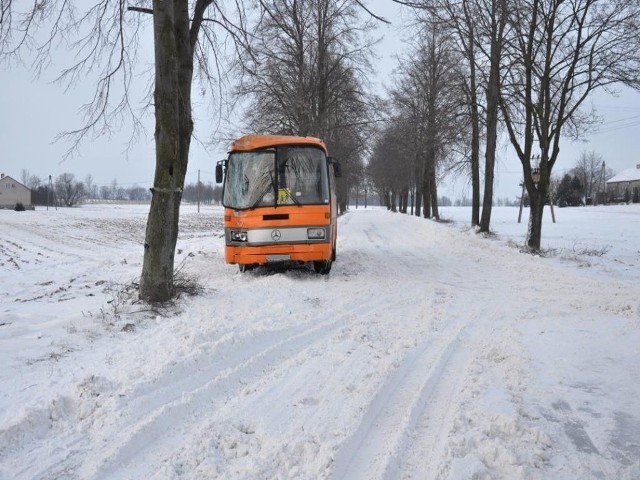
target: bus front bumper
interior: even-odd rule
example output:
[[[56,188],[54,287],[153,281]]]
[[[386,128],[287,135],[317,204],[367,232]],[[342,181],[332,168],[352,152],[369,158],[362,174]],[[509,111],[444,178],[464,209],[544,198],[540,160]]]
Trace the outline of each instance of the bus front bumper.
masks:
[[[225,261],[230,264],[253,265],[263,265],[269,263],[288,261],[297,262],[326,261],[332,260],[332,249],[330,243],[317,243],[313,244],[280,245],[276,246],[257,246],[253,247],[247,246],[225,246]]]

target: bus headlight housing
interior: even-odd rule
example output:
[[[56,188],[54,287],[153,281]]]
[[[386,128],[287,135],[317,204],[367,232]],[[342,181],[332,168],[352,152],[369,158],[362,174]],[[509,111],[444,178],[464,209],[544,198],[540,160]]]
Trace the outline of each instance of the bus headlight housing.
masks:
[[[321,240],[326,238],[326,229],[324,228],[315,227],[313,228],[308,228],[307,231],[307,238],[310,240]]]
[[[230,233],[230,238],[232,242],[237,242],[246,243],[248,239],[248,236],[246,231],[233,231],[233,229]]]

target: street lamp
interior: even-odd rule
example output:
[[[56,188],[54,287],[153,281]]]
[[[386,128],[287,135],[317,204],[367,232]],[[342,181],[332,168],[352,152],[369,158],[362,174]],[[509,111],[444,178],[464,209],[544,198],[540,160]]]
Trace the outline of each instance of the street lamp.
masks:
[[[537,155],[533,155],[531,158],[531,163],[536,166],[534,166],[531,171],[531,176],[532,180],[536,187],[537,188],[540,181],[540,171],[539,167],[540,161],[540,156],[539,154]]]
[[[531,171],[531,178],[534,184],[536,189],[538,189],[538,186],[541,179],[541,176],[539,167],[534,167]],[[549,202],[552,218],[553,223],[556,223],[555,215],[553,207],[553,202],[549,195],[547,191],[547,198]],[[544,208],[545,201],[546,200],[542,199],[543,204],[542,208]],[[539,162],[540,157],[538,154],[537,158]],[[531,157],[535,160],[536,156]]]
[[[532,171],[531,175],[533,183],[536,185],[536,189],[540,181],[540,169],[538,168],[533,168]]]

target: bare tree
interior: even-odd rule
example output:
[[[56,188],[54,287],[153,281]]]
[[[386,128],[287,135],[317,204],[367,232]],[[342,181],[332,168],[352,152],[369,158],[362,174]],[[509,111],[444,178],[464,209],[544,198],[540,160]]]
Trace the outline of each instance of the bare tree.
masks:
[[[601,183],[602,173],[602,168],[604,161],[601,155],[598,154],[594,151],[587,152],[583,150],[573,169],[573,173],[578,177],[582,185],[586,199],[591,199],[591,201],[595,201],[595,196]]]
[[[431,18],[423,19],[423,22],[432,22],[436,19],[442,30],[453,33],[449,40],[455,43],[463,61],[461,64],[466,66],[462,79],[462,93],[466,101],[469,124],[470,142],[467,150],[461,157],[468,161],[472,192],[471,225],[480,226],[480,153],[481,135],[483,126],[482,115],[481,103],[482,77],[478,58],[479,52],[478,45],[482,38],[481,24],[478,20],[484,11],[479,2],[471,0],[454,1],[450,0],[441,0],[434,2],[428,1],[423,3],[422,7],[428,11]]]
[[[117,178],[114,178],[111,182],[110,186],[110,190],[111,194],[110,200],[117,200],[118,184]]]
[[[346,210],[349,188],[363,177],[363,157],[369,110],[364,93],[365,74],[368,70],[369,46],[364,38],[371,25],[370,21],[360,21],[358,14],[362,5],[356,0],[261,0],[262,16],[254,29],[251,52],[246,54],[240,64],[242,79],[236,93],[249,98],[246,116],[251,130],[294,135],[312,135],[322,138],[327,144],[331,154],[341,160],[343,176],[338,184],[338,203],[341,211]]]
[[[26,169],[22,169],[21,172],[21,183],[26,186],[28,186],[29,179],[30,175],[29,171]]]
[[[191,94],[194,71],[204,91],[209,91],[213,98],[220,97],[220,66],[216,54],[224,51],[223,42],[230,38],[235,48],[241,49],[246,43],[244,6],[241,2],[234,2],[232,13],[225,11],[223,2],[208,0],[94,0],[90,2],[75,2],[71,0],[52,0],[25,5],[14,0],[1,0],[0,57],[5,60],[17,59],[25,50],[35,53],[34,68],[37,73],[50,66],[55,49],[62,45],[70,45],[75,61],[60,73],[58,80],[67,85],[86,80],[87,75],[98,72],[95,94],[84,107],[84,123],[82,127],[66,132],[72,139],[73,151],[88,134],[102,135],[121,125],[123,117],[128,117],[132,125],[131,141],[135,140],[143,127],[131,101],[132,82],[139,64],[139,47],[147,18],[152,18],[155,60],[153,104],[155,115],[156,168],[144,248],[144,258],[140,284],[140,297],[149,301],[166,301],[174,295],[173,278],[175,249],[178,231],[179,209],[193,128]]]
[[[80,181],[76,181],[75,176],[70,173],[63,173],[56,178],[55,183],[55,192],[58,203],[71,208],[81,202],[85,195],[85,185]]]
[[[468,66],[468,73],[467,80],[463,82],[463,91],[467,101],[471,139],[469,153],[472,194],[472,211],[471,222],[472,226],[480,226],[480,154],[481,118],[479,102],[479,83],[476,62],[476,30],[474,16],[472,12],[472,6],[469,1],[463,0],[460,5],[461,11],[459,15],[455,15],[456,4],[451,2],[445,3],[445,9],[449,14],[450,24],[458,39],[460,47],[459,49]]]
[[[553,0],[522,0],[513,3],[510,13],[511,30],[506,48],[508,58],[503,71],[504,80],[501,95],[501,108],[511,143],[516,151],[523,167],[525,184],[531,204],[527,244],[534,252],[540,249],[543,209],[553,168],[560,152],[560,140],[563,135],[578,136],[590,122],[590,116],[581,109],[586,100],[596,89],[609,87],[620,81],[636,88],[640,88],[640,4],[634,0],[578,0],[572,3]],[[534,150],[534,142],[540,150],[538,155]],[[539,163],[532,166],[534,154]]]
[[[140,187],[136,185],[132,185],[132,186],[126,189],[126,196],[128,200],[132,201],[141,202],[145,202],[150,200],[150,193],[147,189]]]
[[[412,162],[411,155],[406,154],[405,142],[406,136],[406,127],[402,118],[396,117],[389,122],[386,128],[379,133],[376,139],[368,165],[368,174],[381,200],[388,209],[395,212],[398,208],[398,196],[403,187],[408,185],[408,177],[412,172],[410,166]]]
[[[84,181],[86,192],[87,197],[91,199],[96,197],[96,193],[97,189],[92,175],[88,173],[85,177],[85,181]]]
[[[249,95],[251,100],[247,113],[251,127],[255,130],[293,133],[299,135],[316,134],[325,138],[331,126],[332,110],[339,106],[338,101],[345,91],[359,89],[364,76],[368,71],[369,46],[363,37],[372,27],[372,23],[359,21],[358,9],[361,4],[355,0],[260,0],[262,15],[260,22],[255,26],[251,51],[245,55],[241,64],[242,80],[238,90],[238,95]]]
[[[472,188],[472,225],[480,225],[480,231],[489,232],[493,197],[493,190],[499,120],[500,62],[502,57],[508,10],[507,0],[415,0],[411,1],[393,0],[397,3],[411,7],[416,10],[420,22],[427,25],[437,22],[440,28],[451,33],[450,40],[454,41],[467,68],[466,77],[461,94],[466,101],[470,132],[469,136],[470,146],[462,152],[469,157],[469,166]],[[480,154],[481,132],[483,125],[485,129],[485,144],[484,187],[482,217],[480,219]],[[481,105],[480,91],[484,91],[485,104]]]
[[[484,191],[482,212],[480,222],[480,232],[488,233],[490,229],[491,214],[493,202],[493,192],[499,118],[499,105],[502,75],[500,70],[503,51],[505,30],[507,23],[508,7],[507,0],[489,0],[486,6],[489,13],[489,21],[485,29],[488,33],[488,50],[485,54],[488,59],[488,77],[486,91],[486,137]]]
[[[33,191],[37,190],[42,184],[41,178],[36,175],[32,175],[27,169],[21,169],[21,183]]]
[[[108,187],[108,186],[104,185],[99,188],[100,198],[103,200],[108,200],[113,198],[112,190]]]
[[[433,161],[434,156],[428,157],[426,152],[428,131],[433,135],[434,124],[429,125],[428,120],[430,116],[428,99],[429,73],[424,62],[425,52],[421,44],[405,58],[399,62],[406,67],[399,72],[401,76],[397,86],[391,93],[392,103],[398,117],[391,126],[395,139],[397,154],[389,157],[387,161],[394,160],[394,166],[400,171],[395,176],[405,179],[410,189],[414,192],[415,202],[415,215],[420,216],[423,204],[425,216],[431,216],[431,211],[424,200],[429,198],[430,177],[427,163]]]
[[[392,100],[399,114],[410,128],[403,133],[405,138],[413,144],[411,149],[418,154],[411,173],[417,178],[416,191],[416,214],[419,214],[421,203],[425,217],[439,218],[437,188],[437,177],[438,167],[461,138],[461,134],[467,127],[463,98],[460,71],[457,67],[460,59],[452,48],[449,39],[441,31],[438,24],[431,23],[420,42],[403,62],[400,68],[401,78],[398,87],[392,92]]]
[[[480,52],[478,46],[482,38],[481,27],[478,20],[485,10],[476,2],[472,0],[464,0],[460,2],[449,0],[442,0],[435,2],[423,2],[422,8],[426,8],[432,18],[422,19],[427,22],[437,20],[442,29],[452,33],[451,41],[457,43],[457,48],[467,67],[462,84],[462,92],[466,101],[470,132],[470,144],[466,154],[461,157],[468,157],[472,194],[471,225],[480,226],[480,149],[482,128],[481,99],[480,93],[483,87],[478,56]]]

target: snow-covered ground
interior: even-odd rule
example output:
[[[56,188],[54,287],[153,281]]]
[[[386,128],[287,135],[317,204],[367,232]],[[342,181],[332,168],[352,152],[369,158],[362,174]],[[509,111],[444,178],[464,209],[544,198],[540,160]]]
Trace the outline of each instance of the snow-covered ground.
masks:
[[[443,208],[442,215],[456,222],[444,224],[376,209],[353,209],[339,220],[338,260],[329,276],[317,276],[310,271],[269,272],[261,269],[243,274],[224,262],[220,208],[183,206],[177,259],[188,276],[197,276],[205,291],[196,297],[184,297],[161,312],[135,301],[129,286],[140,274],[147,206],[87,205],[80,208],[24,212],[0,211],[0,479],[21,479],[183,479],[640,479],[640,205],[558,209],[556,225],[546,211],[543,239],[548,258],[521,253],[528,211],[519,225],[516,208],[494,208],[494,236],[483,238],[468,228],[469,209]]]

